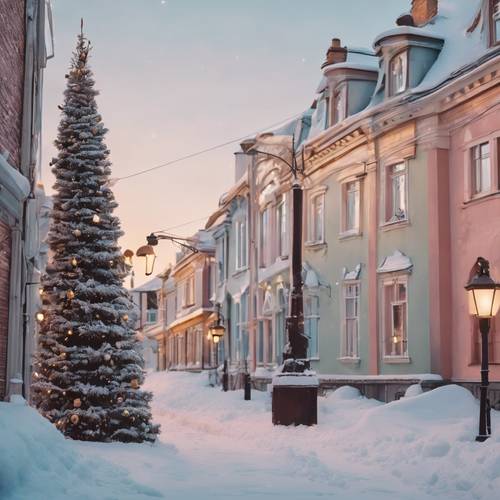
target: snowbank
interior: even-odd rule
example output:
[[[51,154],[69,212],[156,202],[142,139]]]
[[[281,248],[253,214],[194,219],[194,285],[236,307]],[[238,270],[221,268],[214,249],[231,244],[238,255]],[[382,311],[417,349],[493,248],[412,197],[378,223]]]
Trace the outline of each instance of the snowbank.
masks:
[[[129,479],[126,471],[97,458],[93,459],[86,458],[76,451],[77,443],[66,439],[46,420],[33,409],[24,404],[0,403],[0,499],[5,500],[25,500],[100,499],[138,499],[161,496],[151,488],[141,486]]]

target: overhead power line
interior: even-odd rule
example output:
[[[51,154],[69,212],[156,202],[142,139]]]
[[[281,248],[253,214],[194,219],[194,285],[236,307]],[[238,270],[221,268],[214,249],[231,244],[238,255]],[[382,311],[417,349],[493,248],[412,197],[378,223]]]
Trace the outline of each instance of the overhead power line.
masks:
[[[299,113],[263,128],[258,131],[247,134],[238,138],[227,141],[180,157],[140,171],[124,176],[112,179],[110,183],[114,184],[119,181],[128,179],[154,171],[162,168],[176,164],[185,160],[190,159],[235,143],[239,142],[251,136],[256,135],[273,127],[277,126],[300,116],[303,113]]]

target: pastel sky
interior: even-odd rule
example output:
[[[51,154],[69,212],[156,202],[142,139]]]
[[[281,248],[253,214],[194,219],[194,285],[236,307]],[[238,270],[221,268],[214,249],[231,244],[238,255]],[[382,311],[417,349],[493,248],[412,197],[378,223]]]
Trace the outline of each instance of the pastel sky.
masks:
[[[94,46],[91,62],[99,90],[98,105],[108,130],[107,143],[111,150],[114,177],[121,177],[215,145],[255,133],[309,108],[321,75],[320,67],[332,37],[340,37],[343,45],[369,48],[377,34],[394,26],[396,17],[410,8],[411,0],[60,0],[52,0],[55,38],[55,58],[49,61],[44,81],[43,181],[49,193],[54,180],[48,164],[55,152],[53,144],[60,116],[57,105],[61,103],[67,69],[82,17],[85,21],[85,31]],[[147,174],[118,182],[114,188],[123,229],[122,248],[136,250],[149,232],[167,228],[181,236],[189,236],[204,225],[204,220],[217,207],[219,196],[233,184],[233,153],[239,148],[237,142],[223,148]],[[157,272],[173,261],[176,248],[168,242],[159,242]],[[136,285],[144,281],[143,266],[136,262]]]

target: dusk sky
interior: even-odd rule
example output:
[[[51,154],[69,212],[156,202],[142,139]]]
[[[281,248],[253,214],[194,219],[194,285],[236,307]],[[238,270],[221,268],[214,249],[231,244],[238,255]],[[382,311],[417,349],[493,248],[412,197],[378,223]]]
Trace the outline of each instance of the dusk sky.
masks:
[[[55,152],[53,144],[60,116],[57,105],[61,103],[67,70],[82,16],[85,21],[85,31],[94,46],[92,65],[100,94],[98,102],[104,123],[109,129],[107,143],[111,150],[114,178],[125,176],[212,146],[250,135],[297,114],[309,107],[322,74],[320,68],[332,37],[340,37],[343,45],[370,48],[376,34],[394,26],[396,17],[410,7],[411,0],[308,0],[52,0],[54,16],[55,58],[48,62],[44,82],[43,180],[48,192],[52,191],[53,178],[48,164]],[[122,248],[136,250],[151,231],[166,229],[181,236],[189,236],[204,225],[206,219],[217,206],[219,197],[233,184],[233,153],[239,148],[237,142],[220,149],[137,177],[120,181],[113,188],[120,206],[117,211],[126,235],[121,240]],[[158,248],[157,272],[173,261],[176,247],[163,241]],[[136,262],[136,285],[144,281],[143,266]]]

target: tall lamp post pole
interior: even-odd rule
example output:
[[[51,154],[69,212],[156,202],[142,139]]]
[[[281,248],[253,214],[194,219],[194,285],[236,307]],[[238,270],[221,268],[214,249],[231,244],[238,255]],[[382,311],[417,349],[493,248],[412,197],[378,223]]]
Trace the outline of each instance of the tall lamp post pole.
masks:
[[[292,198],[293,202],[292,219],[292,252],[291,265],[292,285],[290,305],[290,313],[286,320],[286,329],[288,341],[284,354],[284,363],[280,373],[273,377],[272,390],[272,422],[277,425],[312,425],[317,423],[317,398],[318,384],[317,377],[310,373],[305,373],[309,368],[309,362],[307,358],[308,338],[304,333],[302,264],[302,250],[303,190],[298,178],[299,173],[304,174],[304,164],[303,151],[300,171],[296,160],[294,140],[292,136],[292,157],[291,162],[277,155],[251,148],[246,153],[254,155],[261,154],[278,160],[287,165],[293,175]]]
[[[488,334],[489,334],[491,318],[497,314],[500,306],[500,283],[496,283],[490,276],[489,262],[482,257],[478,257],[473,269],[474,274],[465,288],[467,290],[469,298],[469,310],[470,314],[478,318],[481,337],[481,369],[480,402],[479,431],[475,441],[483,442],[491,436],[491,412],[490,403],[488,398],[489,372]]]
[[[310,366],[307,359],[308,339],[304,332],[303,295],[302,267],[303,197],[303,190],[298,178],[298,174],[303,172],[303,160],[300,170],[296,161],[294,140],[292,137],[292,155],[291,162],[275,154],[251,148],[246,154],[256,155],[261,154],[279,160],[289,168],[294,178],[292,189],[293,210],[292,215],[292,285],[290,307],[290,313],[286,320],[286,327],[288,342],[284,355],[285,362],[283,372],[302,372]]]

